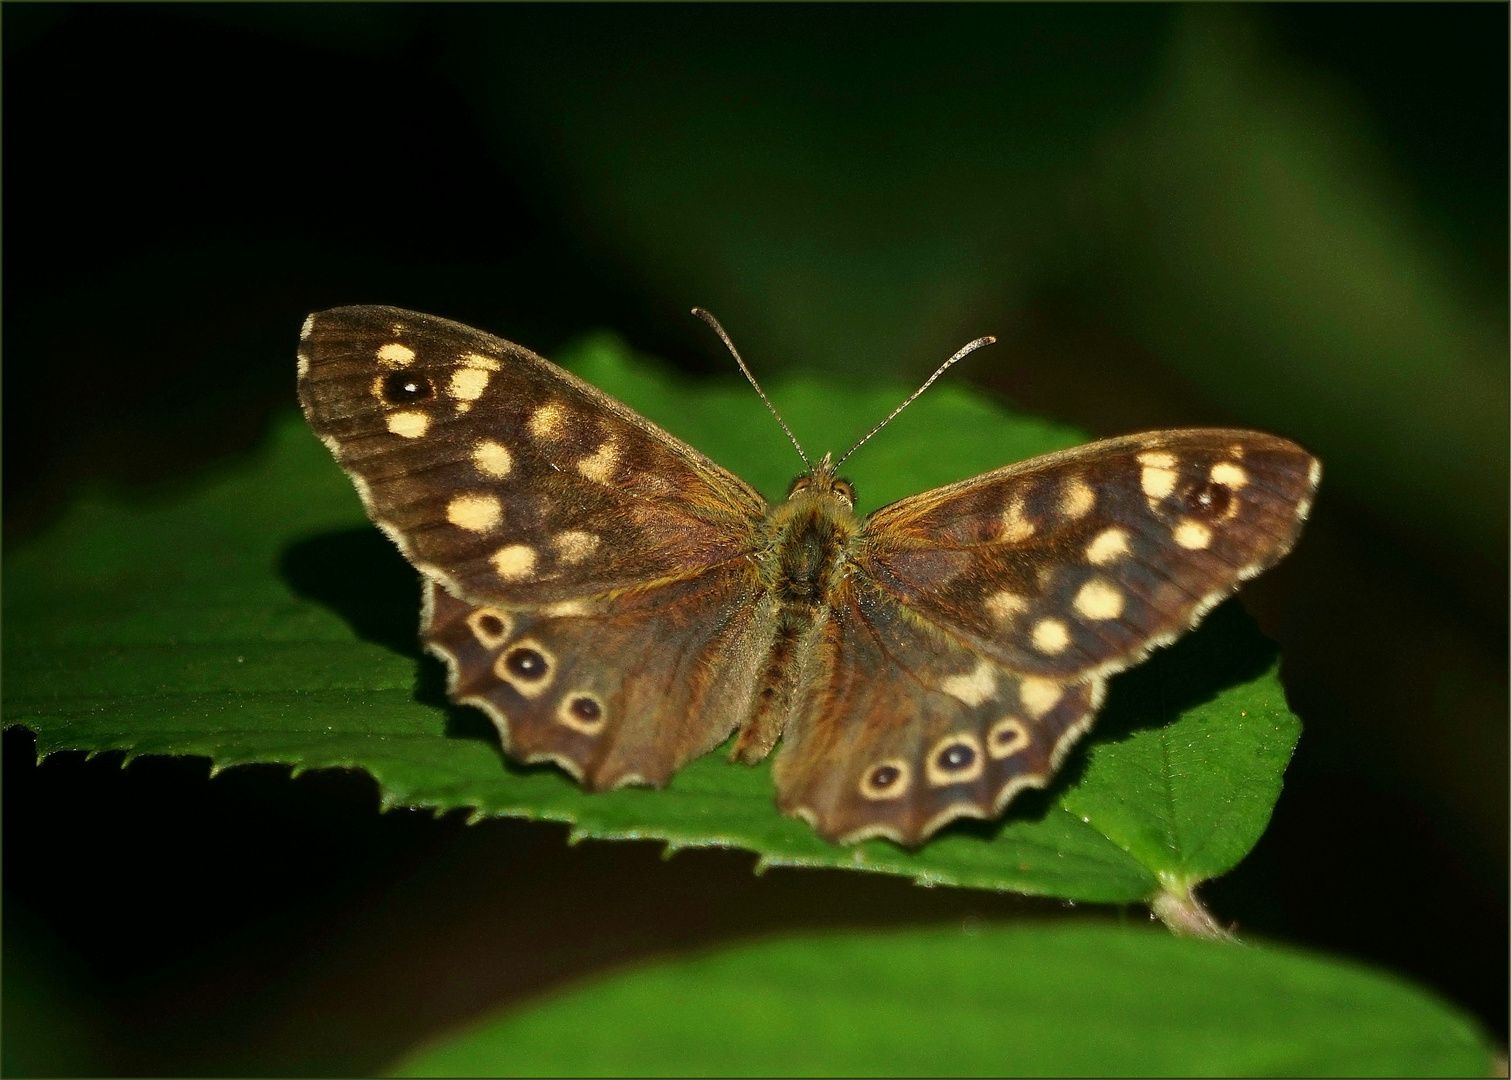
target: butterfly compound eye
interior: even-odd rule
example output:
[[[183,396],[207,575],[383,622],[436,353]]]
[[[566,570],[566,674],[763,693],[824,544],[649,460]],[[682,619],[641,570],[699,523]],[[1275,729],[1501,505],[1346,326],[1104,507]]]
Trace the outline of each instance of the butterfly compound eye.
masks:
[[[800,476],[793,481],[789,489],[788,497],[790,498],[808,490],[811,486],[811,478],[807,476]]]
[[[393,372],[383,379],[382,388],[383,398],[390,404],[397,405],[424,400],[433,396],[434,392],[431,383],[426,376],[401,372]]]
[[[839,479],[833,482],[832,490],[836,495],[852,507],[855,505],[855,491],[853,485],[847,480]]]

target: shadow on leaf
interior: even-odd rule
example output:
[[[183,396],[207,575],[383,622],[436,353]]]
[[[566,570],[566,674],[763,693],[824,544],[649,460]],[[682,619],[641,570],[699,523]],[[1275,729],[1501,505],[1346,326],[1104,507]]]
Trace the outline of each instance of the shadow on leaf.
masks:
[[[368,526],[319,535],[290,543],[280,557],[278,571],[286,583],[299,595],[323,605],[342,617],[359,637],[403,655],[419,658],[422,654],[418,638],[420,582],[418,573],[407,563],[394,545],[377,528]]]
[[[417,660],[414,694],[417,703],[445,711],[445,737],[485,742],[497,750],[506,770],[521,774],[552,770],[553,766],[520,766],[504,758],[494,725],[479,709],[449,703],[446,691],[447,676],[443,662],[423,651],[419,640],[420,578],[391,542],[374,526],[333,532],[297,541],[286,547],[279,561],[279,573],[294,592],[329,609],[345,620],[359,638]]]
[[[1009,824],[1041,821],[1066,791],[1081,783],[1088,764],[1090,745],[1120,741],[1137,731],[1164,727],[1176,721],[1182,714],[1214,699],[1222,691],[1260,677],[1273,663],[1279,647],[1262,633],[1257,624],[1235,598],[1214,608],[1200,628],[1110,681],[1107,699],[1090,733],[1078,743],[1046,789],[1025,791],[1014,800],[1004,817],[994,820],[961,819],[948,826],[941,835],[962,834],[990,842]]]
[[[1147,661],[1115,677],[1109,684],[1109,695],[1092,732],[1098,742],[1114,741],[1139,730],[1166,726],[1190,710],[1214,699],[1221,691],[1257,679],[1271,666],[1279,650],[1276,643],[1263,635],[1255,621],[1235,598],[1214,608],[1199,629],[1151,656]],[[1084,768],[1085,754],[1078,752],[1079,768]]]

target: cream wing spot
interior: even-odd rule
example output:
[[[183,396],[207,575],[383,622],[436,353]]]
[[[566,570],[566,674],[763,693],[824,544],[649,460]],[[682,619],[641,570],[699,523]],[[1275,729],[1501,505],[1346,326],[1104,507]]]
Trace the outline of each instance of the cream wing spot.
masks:
[[[1063,689],[1060,684],[1052,680],[1038,677],[1024,677],[1020,683],[1019,692],[1020,701],[1030,716],[1036,719],[1044,715],[1058,703],[1063,695]]]
[[[487,533],[497,528],[502,519],[502,507],[499,499],[491,495],[475,495],[467,494],[453,497],[447,506],[447,518],[450,523],[465,530],[478,533]]]
[[[1233,462],[1223,461],[1212,465],[1209,475],[1212,482],[1236,490],[1246,485],[1248,481],[1248,474],[1241,466]]]
[[[1064,651],[1070,641],[1069,631],[1064,622],[1053,618],[1044,618],[1035,624],[1032,633],[1032,643],[1037,650],[1048,655],[1056,655]]]
[[[1013,543],[1020,542],[1032,536],[1035,531],[1034,523],[1024,516],[1024,501],[1021,495],[1012,500],[1002,515],[1003,531],[1001,539],[1006,542]]]
[[[488,385],[490,374],[486,369],[467,367],[461,367],[452,372],[449,388],[450,396],[461,402],[475,402],[482,394]]]
[[[297,374],[301,378],[307,376],[310,366],[309,359],[302,352],[297,354],[296,359]]]
[[[1111,527],[1098,534],[1088,545],[1085,552],[1087,560],[1094,565],[1105,566],[1129,554],[1128,532],[1120,527]]]
[[[508,448],[497,442],[483,438],[475,444],[472,454],[473,462],[479,472],[493,479],[502,479],[509,475],[513,466],[513,457]]]
[[[1146,465],[1141,471],[1141,487],[1147,499],[1152,502],[1160,500],[1168,496],[1174,491],[1177,480],[1177,473],[1172,469]]]
[[[492,563],[498,576],[505,581],[516,581],[528,579],[533,575],[537,561],[537,553],[533,547],[523,544],[513,544],[498,549],[491,558]]]
[[[1142,465],[1153,468],[1172,469],[1177,464],[1177,459],[1174,454],[1164,451],[1147,451],[1138,455],[1137,459]]]
[[[1065,484],[1061,493],[1059,512],[1063,517],[1074,520],[1083,517],[1094,508],[1096,499],[1094,491],[1079,477],[1071,477]]]
[[[534,410],[527,423],[528,432],[536,441],[544,441],[558,437],[564,427],[566,415],[564,406],[558,402],[549,402]]]
[[[412,439],[424,436],[429,429],[430,417],[425,413],[409,411],[391,413],[387,418],[386,424],[389,431],[404,438]]]
[[[570,565],[578,563],[589,557],[600,543],[600,538],[596,535],[587,532],[575,530],[566,530],[553,537],[551,543],[559,560]]]
[[[578,472],[591,481],[602,484],[607,484],[611,481],[620,454],[615,440],[609,439],[604,442],[594,453],[581,459],[577,464]]]
[[[582,599],[570,599],[549,604],[540,609],[543,616],[559,618],[564,617],[575,617],[589,614],[593,608],[588,602]]]
[[[981,660],[972,672],[948,677],[941,681],[940,687],[942,691],[972,707],[978,706],[996,693],[997,685],[995,671],[989,662]]]
[[[1174,529],[1172,534],[1175,541],[1178,545],[1189,550],[1203,550],[1211,543],[1212,533],[1208,527],[1198,522],[1183,519]]]
[[[1322,473],[1322,468],[1320,460],[1316,459],[1312,459],[1308,471],[1308,479],[1309,485],[1314,489],[1320,481]]]
[[[413,349],[396,342],[383,344],[376,352],[376,357],[380,363],[393,367],[403,367],[412,362],[416,355]]]
[[[1005,624],[1028,608],[1028,602],[1026,598],[1007,590],[1001,590],[989,596],[984,605],[989,615],[1000,624]]]
[[[1119,618],[1123,613],[1125,602],[1123,592],[1109,582],[1099,578],[1093,578],[1082,586],[1074,598],[1073,607],[1085,618],[1099,621]]]
[[[500,371],[500,365],[497,360],[477,353],[470,352],[463,354],[460,358],[460,363],[467,367],[482,369],[492,372]]]
[[[314,315],[312,314],[307,316],[302,325],[300,333],[300,340],[303,341],[308,339],[312,332],[314,324]]]

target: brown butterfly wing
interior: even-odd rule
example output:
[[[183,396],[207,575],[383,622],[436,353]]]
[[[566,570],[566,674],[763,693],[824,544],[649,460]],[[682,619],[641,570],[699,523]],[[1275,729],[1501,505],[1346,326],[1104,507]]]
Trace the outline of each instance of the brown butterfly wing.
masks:
[[[429,582],[422,631],[428,648],[448,663],[451,699],[481,708],[494,720],[509,755],[522,762],[554,761],[593,791],[633,784],[664,785],[678,768],[721,743],[748,712],[775,618],[772,603],[762,600],[753,564],[739,560],[678,581],[587,601],[572,601],[530,610],[512,610],[458,600],[437,583]]]
[[[524,604],[553,602],[695,573],[746,552],[766,504],[747,484],[610,397],[522,347],[453,322],[389,307],[342,307],[309,317],[298,354],[300,400],[311,424],[353,479],[370,515],[424,575],[473,600]]]
[[[1044,786],[1077,736],[1087,728],[1103,692],[1101,679],[1065,682],[1017,673],[962,646],[958,640],[917,618],[872,581],[856,574],[842,585],[809,660],[808,673],[773,769],[781,810],[807,820],[823,837],[843,844],[878,835],[912,847],[958,816],[993,818],[1022,788]]]
[[[1289,550],[1310,507],[1320,471],[1314,458],[1286,440],[1246,431],[1195,430],[1151,433],[1054,454],[900,501],[866,520],[852,573],[837,591],[806,666],[775,770],[781,808],[809,820],[822,835],[843,843],[878,834],[914,846],[956,816],[995,817],[1018,790],[1046,784],[1077,736],[1090,726],[1107,677],[1191,627],[1210,607]]]
[[[386,307],[348,307],[310,316],[299,352],[299,392],[308,420],[352,478],[370,515],[428,580],[421,638],[450,665],[452,700],[481,707],[498,724],[505,748],[519,761],[555,761],[591,788],[664,783],[678,767],[722,741],[748,708],[771,608],[758,597],[750,551],[766,503],[743,482],[619,403],[522,347],[446,320]]]
[[[900,501],[873,514],[866,522],[861,566],[888,594],[971,649],[1018,672],[1070,679],[1121,670],[1184,631],[1241,583],[1278,561],[1293,545],[1312,503],[1321,469],[1316,459],[1288,440],[1248,431],[1197,428],[1124,437],[1045,456]]]

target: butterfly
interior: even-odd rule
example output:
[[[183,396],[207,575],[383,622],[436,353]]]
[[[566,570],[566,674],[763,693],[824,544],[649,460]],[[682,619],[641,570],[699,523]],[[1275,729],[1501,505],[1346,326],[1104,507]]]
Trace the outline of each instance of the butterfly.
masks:
[[[423,577],[422,641],[448,666],[450,699],[483,710],[497,725],[505,752],[522,763],[554,762],[590,790],[665,785],[680,767],[732,738],[731,758],[755,764],[781,743],[772,770],[778,807],[839,844],[877,836],[915,847],[956,817],[995,818],[1023,788],[1045,786],[1100,706],[1107,678],[1182,634],[1242,582],[1277,562],[1294,544],[1320,481],[1320,463],[1293,442],[1260,432],[1216,429],[1167,430],[1114,438],[1024,461],[857,515],[855,491],[828,455],[808,467],[774,505],[726,469],[594,387],[520,346],[449,320],[382,306],[348,306],[313,315],[304,323],[298,355],[298,393],[308,421],[352,480],[369,514]]]

